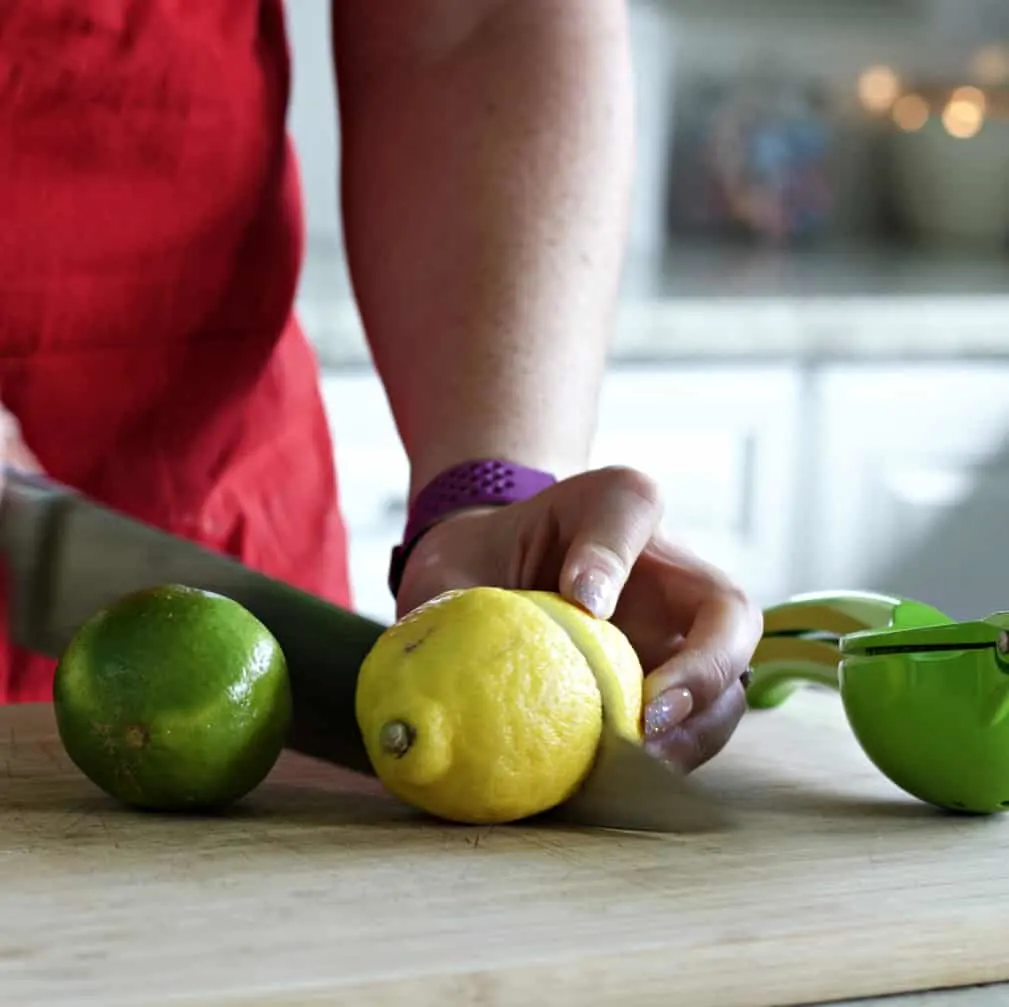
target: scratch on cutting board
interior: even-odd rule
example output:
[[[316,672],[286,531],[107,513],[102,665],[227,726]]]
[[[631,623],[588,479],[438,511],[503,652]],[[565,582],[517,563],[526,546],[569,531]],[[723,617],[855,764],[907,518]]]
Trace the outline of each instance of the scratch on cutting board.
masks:
[[[283,834],[278,830],[272,830],[266,834],[266,845],[271,848],[291,854],[295,862],[302,864],[313,865],[316,859],[302,846],[297,843],[294,838]],[[243,830],[241,839],[252,841],[253,837],[252,833]]]
[[[584,830],[563,828],[549,833],[537,830],[525,834],[523,838],[562,864],[565,870],[558,883],[567,883],[586,874],[597,874],[598,868],[597,843],[620,844],[625,838],[615,831],[601,832],[594,835],[587,834]],[[624,867],[613,871],[619,874],[625,889],[651,894],[657,889],[654,878],[635,867]],[[586,849],[585,840],[591,841],[591,847]]]
[[[57,751],[55,750],[56,746],[52,742],[46,741],[40,741],[38,747],[40,751],[54,767],[61,771],[65,771],[65,766]]]
[[[472,838],[466,837],[465,841],[474,849],[478,849],[483,839],[490,839],[495,827],[492,825],[487,827],[483,832],[477,830]]]
[[[98,818],[99,823],[106,837],[115,849],[120,849],[119,844],[117,839],[110,829],[106,820],[105,816],[99,813]]]
[[[538,848],[551,856],[569,862],[577,861],[577,855],[573,856],[571,848],[559,841],[558,837],[550,837],[537,830],[532,830],[523,837]]]
[[[89,815],[85,812],[77,812],[69,812],[70,818],[69,823],[63,828],[62,833],[63,838],[71,838],[76,834],[79,826],[89,819]]]

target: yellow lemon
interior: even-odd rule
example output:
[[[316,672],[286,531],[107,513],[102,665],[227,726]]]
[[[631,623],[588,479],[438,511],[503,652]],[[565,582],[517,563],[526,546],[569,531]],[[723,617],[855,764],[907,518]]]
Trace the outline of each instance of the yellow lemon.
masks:
[[[643,694],[643,671],[636,653],[626,636],[612,623],[594,617],[557,594],[546,592],[515,592],[535,603],[566,632],[578,648],[593,673],[600,691],[603,708],[613,729],[632,740],[640,741]]]
[[[397,797],[440,818],[467,823],[502,823],[542,813],[570,798],[590,771],[599,745],[603,716],[622,734],[640,742],[643,673],[634,650],[616,626],[597,619],[553,593],[480,587],[446,592],[410,613],[385,631],[362,664],[356,693],[356,715],[370,760],[381,782]]]

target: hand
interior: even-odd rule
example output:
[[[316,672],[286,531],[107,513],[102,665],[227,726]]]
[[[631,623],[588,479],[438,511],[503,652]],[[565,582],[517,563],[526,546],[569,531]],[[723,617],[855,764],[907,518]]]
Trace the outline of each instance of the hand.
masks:
[[[0,403],[0,466],[9,466],[33,473],[41,473],[42,468],[37,458],[24,442],[19,420]],[[3,487],[3,471],[0,467],[0,491]]]
[[[722,573],[685,549],[665,541],[658,531],[662,508],[658,490],[647,477],[630,468],[605,468],[574,476],[523,502],[500,508],[475,508],[456,513],[433,527],[414,547],[405,568],[398,599],[399,616],[446,589],[483,585],[556,591],[602,618],[611,618],[633,643],[646,673],[644,726],[649,749],[689,771],[716,755],[728,741],[746,709],[742,678],[762,632],[762,612]]]

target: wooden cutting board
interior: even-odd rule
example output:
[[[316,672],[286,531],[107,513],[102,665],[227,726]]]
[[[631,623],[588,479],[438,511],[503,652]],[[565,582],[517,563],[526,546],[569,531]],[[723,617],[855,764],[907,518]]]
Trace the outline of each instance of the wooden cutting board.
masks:
[[[200,1004],[490,1005],[528,1003],[765,1007],[1009,979],[1009,872],[1006,868],[1009,818],[958,819],[930,810],[889,785],[862,756],[844,723],[837,698],[813,693],[795,697],[782,710],[748,715],[727,751],[697,774],[698,781],[738,809],[738,825],[724,834],[690,838],[542,827],[464,828],[433,823],[397,805],[360,779],[299,757],[285,757],[267,783],[229,817],[198,820],[131,813],[111,803],[70,767],[57,741],[48,707],[0,709],[0,1004],[155,1004],[187,997]]]

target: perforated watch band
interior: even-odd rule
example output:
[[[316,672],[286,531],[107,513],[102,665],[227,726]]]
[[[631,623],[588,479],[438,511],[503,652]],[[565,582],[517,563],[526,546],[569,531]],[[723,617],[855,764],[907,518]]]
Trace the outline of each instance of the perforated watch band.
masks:
[[[419,492],[411,505],[402,543],[393,549],[390,564],[388,582],[391,593],[397,596],[406,561],[416,544],[428,529],[449,514],[468,507],[497,506],[526,500],[557,482],[553,474],[497,459],[486,459],[463,463],[441,472]]]

